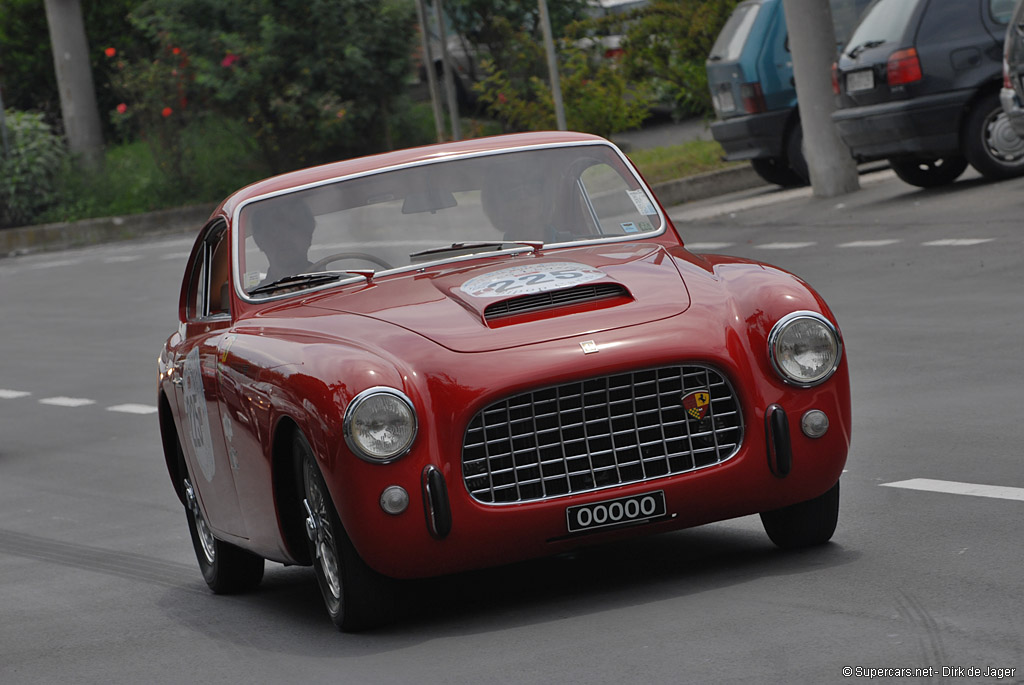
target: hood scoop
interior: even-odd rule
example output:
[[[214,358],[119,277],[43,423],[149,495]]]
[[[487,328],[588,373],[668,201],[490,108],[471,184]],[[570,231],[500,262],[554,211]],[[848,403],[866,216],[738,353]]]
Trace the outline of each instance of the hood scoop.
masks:
[[[526,295],[490,304],[484,309],[484,319],[489,323],[504,323],[504,320],[516,316],[598,301],[622,298],[633,299],[627,289],[619,284],[606,282],[579,286],[562,290],[555,290]]]

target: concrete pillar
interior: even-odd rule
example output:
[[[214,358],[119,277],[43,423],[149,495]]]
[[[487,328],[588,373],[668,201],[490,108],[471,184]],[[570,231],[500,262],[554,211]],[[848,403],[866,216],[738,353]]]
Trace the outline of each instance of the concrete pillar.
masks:
[[[804,148],[814,195],[823,198],[833,197],[859,190],[859,182],[856,165],[848,149],[841,139],[831,119],[835,106],[835,99],[831,83],[831,66],[836,58],[836,41],[829,2],[822,0],[783,0],[790,49],[793,60],[795,82],[803,132]]]

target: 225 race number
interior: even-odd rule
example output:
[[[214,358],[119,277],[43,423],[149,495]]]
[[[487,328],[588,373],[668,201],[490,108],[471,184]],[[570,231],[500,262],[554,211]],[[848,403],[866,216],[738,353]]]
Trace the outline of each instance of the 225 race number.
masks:
[[[566,513],[569,532],[578,532],[652,519],[664,516],[667,512],[664,491],[656,491],[650,493],[620,498],[590,504],[567,507]]]

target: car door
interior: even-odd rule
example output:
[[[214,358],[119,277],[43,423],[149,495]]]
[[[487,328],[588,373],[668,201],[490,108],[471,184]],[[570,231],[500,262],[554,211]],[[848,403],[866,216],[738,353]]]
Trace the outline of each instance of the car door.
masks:
[[[206,227],[189,264],[185,313],[181,342],[173,351],[173,362],[181,380],[176,398],[182,425],[182,447],[190,466],[194,486],[198,492],[210,526],[219,533],[242,538],[248,537],[240,510],[231,460],[227,452],[220,410],[220,386],[217,367],[220,349],[232,324],[229,295],[230,253],[226,222],[217,219]]]

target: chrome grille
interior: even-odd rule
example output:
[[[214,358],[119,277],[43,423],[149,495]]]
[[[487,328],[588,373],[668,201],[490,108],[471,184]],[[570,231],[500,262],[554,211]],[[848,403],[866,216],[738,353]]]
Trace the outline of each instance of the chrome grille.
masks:
[[[742,421],[738,401],[729,383],[716,370],[698,364],[645,370],[596,378],[520,394],[486,407],[471,420],[464,437],[462,456],[463,479],[470,494],[481,503],[498,504],[534,501],[659,478],[704,468],[726,461],[738,451],[742,438]],[[703,418],[691,417],[683,406],[683,398],[697,391],[707,391],[710,398]]]
[[[484,316],[486,320],[490,320],[540,310],[627,295],[626,289],[621,285],[609,283],[601,283],[560,290],[548,291],[494,303],[486,308]]]

